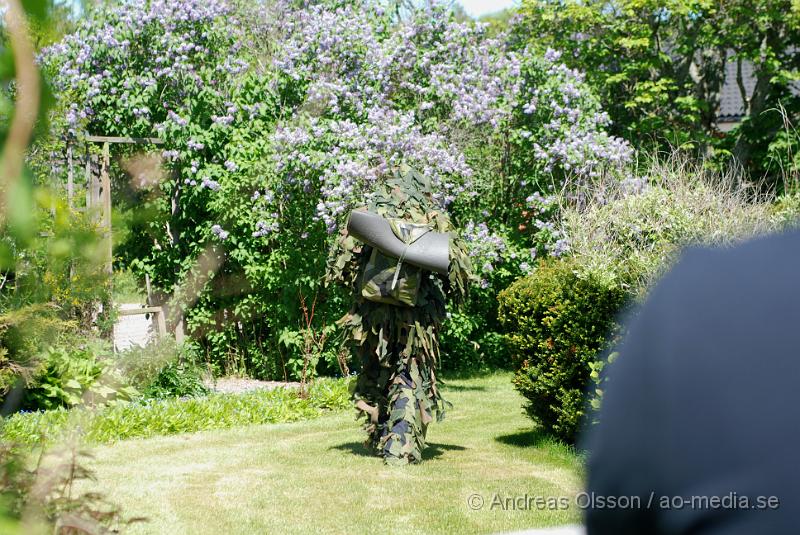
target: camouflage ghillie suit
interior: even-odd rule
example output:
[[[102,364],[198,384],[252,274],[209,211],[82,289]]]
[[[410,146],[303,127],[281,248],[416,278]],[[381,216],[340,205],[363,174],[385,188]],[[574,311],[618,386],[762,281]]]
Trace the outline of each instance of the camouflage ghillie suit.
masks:
[[[339,321],[347,331],[361,365],[354,392],[354,398],[359,417],[365,418],[365,429],[368,434],[367,444],[390,465],[420,462],[428,424],[435,418],[441,421],[447,404],[438,390],[435,372],[439,358],[438,331],[445,316],[446,297],[457,302],[465,297],[470,275],[469,260],[457,235],[450,235],[449,274],[444,276],[403,263],[397,276],[398,259],[385,256],[342,230],[329,259],[329,280],[337,280],[354,290],[355,302],[351,310]],[[392,222],[392,228],[396,234],[407,227],[445,233],[452,231],[449,217],[432,198],[428,181],[415,171],[404,167],[383,184],[363,208]]]

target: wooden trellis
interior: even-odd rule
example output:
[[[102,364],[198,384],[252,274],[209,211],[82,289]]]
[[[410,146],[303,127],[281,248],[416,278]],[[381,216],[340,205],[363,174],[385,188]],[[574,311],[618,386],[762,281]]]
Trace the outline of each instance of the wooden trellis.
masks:
[[[112,206],[110,168],[110,144],[163,145],[163,140],[151,137],[143,138],[134,137],[94,136],[90,135],[83,138],[89,143],[97,143],[102,145],[100,157],[87,150],[85,165],[86,187],[86,207],[87,213],[99,207],[98,218],[103,234],[105,253],[105,269],[110,277],[113,273]],[[166,336],[166,325],[163,308],[159,306],[149,306],[138,309],[120,311],[120,315],[155,314],[159,336]],[[74,158],[72,146],[67,146],[67,193],[68,203],[72,208],[75,194],[74,173]],[[148,305],[150,305],[150,285],[147,279],[148,293]]]
[[[86,162],[87,187],[86,192],[86,206],[88,211],[95,207],[100,207],[100,222],[106,244],[106,270],[110,275],[113,271],[113,258],[111,185],[109,169],[110,165],[110,144],[146,144],[159,145],[164,143],[160,138],[144,138],[101,136],[86,136],[86,142],[102,143],[102,151],[98,168],[100,173],[94,174],[92,163],[93,156],[89,153]],[[70,166],[68,177],[68,192],[72,191],[73,187],[72,180],[72,170]],[[71,162],[71,154],[67,156]],[[73,197],[70,192],[69,197]]]

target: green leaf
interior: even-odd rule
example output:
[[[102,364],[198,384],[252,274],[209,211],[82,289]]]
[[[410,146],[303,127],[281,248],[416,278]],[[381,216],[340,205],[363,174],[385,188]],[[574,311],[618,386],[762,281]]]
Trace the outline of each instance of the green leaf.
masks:
[[[73,378],[68,380],[63,384],[67,388],[80,390],[84,387],[83,386],[79,381]]]

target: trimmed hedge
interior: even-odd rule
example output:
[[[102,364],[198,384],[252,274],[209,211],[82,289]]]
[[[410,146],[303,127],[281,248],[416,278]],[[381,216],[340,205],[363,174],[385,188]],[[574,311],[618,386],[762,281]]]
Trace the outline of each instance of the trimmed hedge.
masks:
[[[566,442],[573,443],[587,404],[586,394],[591,372],[591,365],[619,331],[616,317],[626,300],[625,291],[590,275],[583,276],[573,260],[553,260],[541,264],[533,274],[518,280],[499,295],[499,319],[505,330],[512,361],[516,372],[514,380],[515,388],[527,399],[526,410],[530,417],[547,431]]]

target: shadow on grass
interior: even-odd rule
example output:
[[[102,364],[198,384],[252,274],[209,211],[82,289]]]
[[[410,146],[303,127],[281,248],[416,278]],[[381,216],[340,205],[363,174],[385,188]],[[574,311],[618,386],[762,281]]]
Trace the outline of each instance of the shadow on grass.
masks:
[[[518,448],[529,448],[538,450],[543,453],[550,459],[563,460],[565,465],[572,466],[577,458],[578,465],[582,466],[586,464],[588,458],[589,452],[579,447],[565,442],[548,433],[539,429],[530,429],[526,431],[519,431],[505,435],[499,435],[493,438],[501,444]]]
[[[495,437],[495,441],[507,445],[520,448],[537,448],[563,458],[567,458],[571,459],[577,457],[581,463],[585,463],[588,453],[587,451],[577,446],[566,443],[558,438],[539,429],[531,429],[509,434],[501,435]]]
[[[504,374],[513,372],[513,369],[499,368],[491,368],[458,370],[442,370],[440,373],[440,377],[446,385],[448,381],[455,380],[464,380],[479,379],[493,376],[499,374]]]
[[[524,431],[520,431],[516,433],[495,436],[495,440],[503,444],[519,447],[539,447],[545,445],[560,444],[559,440],[538,429]]]
[[[485,391],[487,390],[485,386],[469,385],[456,385],[445,383],[443,386],[442,390],[446,392],[447,391]]]
[[[445,451],[459,451],[466,450],[466,448],[458,445],[444,444],[428,443],[428,447],[423,452],[423,460],[428,460],[440,457]],[[369,457],[377,457],[372,450],[366,447],[363,443],[357,442],[349,442],[333,446],[329,449],[336,449],[342,451],[349,452],[354,455]]]

